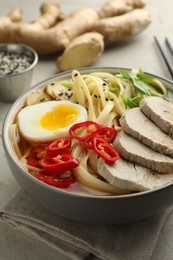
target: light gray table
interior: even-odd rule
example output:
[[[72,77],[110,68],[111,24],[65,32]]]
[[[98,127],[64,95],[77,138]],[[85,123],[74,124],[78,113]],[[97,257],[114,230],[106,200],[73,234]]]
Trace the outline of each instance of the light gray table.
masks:
[[[146,8],[151,14],[153,18],[152,24],[140,35],[132,40],[123,43],[118,43],[107,47],[104,53],[95,66],[110,66],[130,68],[142,68],[144,71],[153,73],[161,76],[171,78],[160,55],[154,43],[153,36],[156,35],[161,40],[162,44],[165,36],[169,36],[173,43],[173,24],[172,20],[173,0],[160,1],[152,0],[147,0]],[[50,248],[46,245],[20,232],[9,227],[2,222],[0,222],[0,260],[20,260],[29,259],[35,260],[39,259],[46,260],[46,259],[53,260],[67,260],[67,258],[63,256],[58,252]],[[7,164],[2,146],[2,142],[0,139],[0,206],[5,203],[13,194],[19,188],[12,175]],[[39,6],[44,1],[38,0],[27,1],[17,0],[6,0],[1,2],[0,15],[4,15],[17,6],[21,6],[24,11],[24,20],[29,21],[35,18],[39,12]],[[51,57],[42,58],[40,59],[33,76],[33,84],[34,84],[58,72],[55,65],[56,55],[51,55]],[[71,1],[67,0],[59,0],[63,11],[67,13],[79,6],[88,6],[97,9],[106,1],[76,0]],[[0,127],[2,128],[3,119],[11,104],[0,103]],[[166,252],[172,252],[169,248]],[[173,259],[171,253],[169,259]],[[163,259],[162,254],[159,259]]]

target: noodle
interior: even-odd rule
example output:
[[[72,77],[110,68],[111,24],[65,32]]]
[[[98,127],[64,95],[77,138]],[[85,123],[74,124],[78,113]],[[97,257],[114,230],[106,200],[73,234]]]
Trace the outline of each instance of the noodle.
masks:
[[[74,87],[73,87],[75,98],[76,96],[76,99],[79,94],[78,93],[78,89],[84,93],[82,95],[84,100],[84,94],[86,99],[86,101],[82,100],[82,102],[86,103],[88,108],[88,118],[89,120],[93,120],[94,122],[95,118],[95,114],[93,114],[94,107],[89,90],[85,82],[79,73],[77,78],[77,76],[74,76],[78,73],[74,71],[72,74],[72,76],[74,83]],[[83,105],[80,102],[80,100],[78,100],[79,104]]]
[[[92,190],[99,191],[100,191],[106,194],[104,195],[112,194],[116,195],[125,194],[129,193],[129,191],[119,189],[109,184],[104,181],[97,178],[88,172],[88,164],[87,162],[89,158],[89,154],[87,153],[83,159],[81,161],[80,165],[76,168],[73,171],[78,182],[81,184],[85,187],[85,186]],[[77,146],[76,148],[78,149],[74,149],[73,154],[74,157],[79,158],[80,156],[80,148],[79,150]]]
[[[100,113],[96,120],[96,122],[102,125],[107,125],[109,121],[110,122],[111,120],[109,118],[111,114],[110,114],[114,106],[114,103],[111,101],[109,101],[102,111]]]
[[[20,137],[19,137],[17,124],[12,124],[9,128],[9,136],[13,147],[19,159],[22,158],[22,153],[19,147],[19,145]]]
[[[157,88],[160,89],[164,96],[165,94],[166,96],[167,91],[164,85],[157,79],[153,79],[150,83]]]

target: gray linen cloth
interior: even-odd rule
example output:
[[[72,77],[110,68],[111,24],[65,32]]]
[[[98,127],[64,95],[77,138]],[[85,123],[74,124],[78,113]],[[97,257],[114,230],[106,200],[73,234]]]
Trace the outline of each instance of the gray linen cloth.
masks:
[[[167,243],[169,247],[164,253],[164,259],[173,259],[171,255],[173,235],[171,222],[171,218],[173,221],[172,210],[169,208],[164,212],[141,221],[140,222],[120,225],[100,225],[88,224],[67,219],[57,215],[49,211],[39,204],[26,193],[20,189],[0,211],[0,216],[3,221],[15,228],[42,241],[67,256],[71,259],[78,260],[90,259],[94,260],[98,259],[111,260],[132,260],[163,259],[163,252]],[[170,224],[168,227],[166,219]],[[167,237],[170,241],[165,241]],[[158,252],[162,252],[162,256]]]

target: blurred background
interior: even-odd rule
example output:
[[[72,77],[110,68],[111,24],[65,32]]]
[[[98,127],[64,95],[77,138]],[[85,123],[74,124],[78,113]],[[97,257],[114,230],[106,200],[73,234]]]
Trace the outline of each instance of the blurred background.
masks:
[[[92,66],[108,66],[138,68],[140,67],[147,72],[155,73],[155,74],[166,77],[170,77],[157,49],[154,42],[153,37],[155,35],[159,38],[161,42],[163,41],[165,36],[172,37],[173,39],[173,23],[171,22],[172,10],[169,6],[171,5],[171,0],[163,1],[145,0],[146,4],[144,8],[152,15],[152,23],[140,34],[138,36],[131,39],[120,42],[107,45],[103,55]],[[23,20],[28,23],[40,15],[40,7],[43,2],[42,0],[32,0],[28,1],[22,0],[7,0],[1,2],[0,15],[4,15],[12,10],[16,7],[21,7],[23,11]],[[38,64],[34,77],[33,83],[40,81],[40,77],[37,71],[44,71],[42,80],[58,72],[55,62],[58,55],[54,54],[43,57],[40,57],[41,63]],[[81,7],[90,7],[99,10],[100,8],[106,1],[102,0],[97,1],[75,0],[67,1],[69,0],[56,0],[54,2],[60,4],[62,11],[66,14],[75,9]],[[154,62],[155,66],[151,66]]]

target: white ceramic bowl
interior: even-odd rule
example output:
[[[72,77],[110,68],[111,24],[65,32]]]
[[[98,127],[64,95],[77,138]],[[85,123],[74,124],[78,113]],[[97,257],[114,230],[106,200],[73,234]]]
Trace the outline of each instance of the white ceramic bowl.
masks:
[[[22,107],[28,93],[27,91],[15,102],[6,117],[3,128],[3,143],[7,158],[12,174],[21,187],[29,193],[33,198],[35,200],[42,204],[43,206],[59,215],[79,221],[102,224],[117,224],[137,221],[153,215],[165,210],[168,207],[173,204],[173,183],[170,183],[160,188],[153,190],[133,194],[117,196],[95,196],[88,193],[77,192],[51,187],[35,178],[29,174],[22,168],[12,147],[9,137],[9,127],[19,109]],[[34,86],[35,89],[40,89],[53,80],[57,79],[60,81],[71,76],[71,72],[65,72],[55,76]],[[82,69],[80,73],[89,73],[98,71],[117,72],[117,68],[90,68],[88,69]],[[173,89],[173,84],[171,81],[158,77],[168,88]]]

